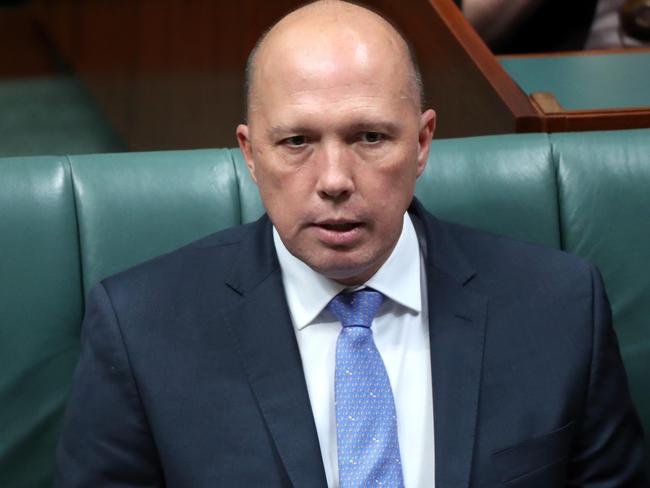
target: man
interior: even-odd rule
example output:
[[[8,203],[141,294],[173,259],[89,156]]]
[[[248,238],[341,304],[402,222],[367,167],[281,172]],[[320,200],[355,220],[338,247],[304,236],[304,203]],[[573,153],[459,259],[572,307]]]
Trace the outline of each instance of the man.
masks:
[[[89,296],[84,329],[84,343],[58,452],[57,486],[277,487],[364,486],[452,487],[527,486],[646,486],[642,473],[641,429],[630,400],[600,278],[591,266],[574,257],[437,221],[413,199],[414,183],[425,167],[436,115],[431,110],[421,111],[419,78],[404,40],[384,19],[361,7],[338,1],[321,1],[288,14],[263,37],[249,63],[248,124],[237,127],[238,140],[268,212],[259,222],[222,232],[102,282]]]

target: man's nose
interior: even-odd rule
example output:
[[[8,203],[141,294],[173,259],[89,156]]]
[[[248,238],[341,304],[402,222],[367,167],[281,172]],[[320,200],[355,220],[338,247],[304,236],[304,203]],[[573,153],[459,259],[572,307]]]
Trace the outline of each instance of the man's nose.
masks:
[[[353,174],[353,162],[345,149],[337,145],[323,145],[317,167],[317,192],[321,198],[339,201],[347,199],[353,193],[355,188]]]

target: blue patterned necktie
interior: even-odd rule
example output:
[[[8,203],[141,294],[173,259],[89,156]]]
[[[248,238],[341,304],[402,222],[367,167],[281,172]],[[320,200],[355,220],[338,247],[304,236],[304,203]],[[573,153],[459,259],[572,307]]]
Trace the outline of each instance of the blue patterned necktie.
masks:
[[[340,293],[328,304],[328,308],[339,320],[343,326],[337,341],[336,352],[335,385],[337,438],[340,488],[348,488],[365,486],[404,487],[397,431],[396,413],[393,396],[385,366],[373,339],[371,327],[372,321],[383,300],[383,294],[368,288],[351,293]]]

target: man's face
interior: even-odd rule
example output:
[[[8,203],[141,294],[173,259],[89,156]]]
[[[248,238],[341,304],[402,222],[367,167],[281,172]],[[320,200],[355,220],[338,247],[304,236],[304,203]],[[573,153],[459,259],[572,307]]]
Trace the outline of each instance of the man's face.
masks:
[[[431,110],[421,115],[408,76],[394,71],[400,62],[383,62],[371,58],[367,50],[359,49],[357,53],[329,56],[327,52],[291,59],[290,55],[278,60],[260,60],[257,99],[249,117],[250,126],[238,126],[238,139],[271,220],[289,251],[321,274],[345,284],[360,284],[373,275],[389,256],[401,233],[404,213],[412,198],[416,179],[425,167],[435,116]]]

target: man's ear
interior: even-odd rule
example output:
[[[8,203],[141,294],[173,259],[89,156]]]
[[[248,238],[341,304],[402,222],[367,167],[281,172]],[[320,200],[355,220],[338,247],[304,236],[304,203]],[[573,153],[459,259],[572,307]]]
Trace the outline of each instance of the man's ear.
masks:
[[[255,166],[252,152],[252,148],[250,138],[250,130],[248,126],[244,124],[240,124],[236,129],[236,135],[240,149],[246,161],[250,176],[257,185],[257,180],[255,172]]]
[[[417,176],[419,177],[425,169],[427,162],[432,139],[435,130],[436,122],[436,114],[434,110],[429,109],[421,114],[420,121],[418,139],[417,170]]]

